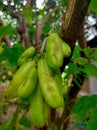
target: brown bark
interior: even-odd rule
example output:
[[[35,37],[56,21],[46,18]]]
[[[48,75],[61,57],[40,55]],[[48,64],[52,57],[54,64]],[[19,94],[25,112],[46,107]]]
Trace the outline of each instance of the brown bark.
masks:
[[[66,12],[63,16],[63,22],[60,34],[60,37],[70,45],[71,47],[74,46],[75,42],[78,40],[78,36],[80,29],[81,25],[82,26],[84,19],[84,18],[86,15],[88,7],[90,0],[69,0],[68,3],[67,7]]]
[[[82,23],[79,30],[78,37],[78,43],[82,49],[86,48],[87,47],[87,43],[85,37],[84,27],[84,23]]]
[[[19,35],[23,46],[26,48],[30,47],[30,41],[29,37],[28,30],[27,22],[25,18],[24,17],[21,23],[20,22],[18,29],[17,27],[17,31]]]
[[[90,1],[91,0],[69,0],[68,3],[67,7],[66,12],[63,16],[62,28],[61,29],[60,36],[63,40],[69,44],[72,50],[73,53],[74,46],[77,40],[79,41],[80,45],[82,48],[86,47],[86,42],[85,40],[83,27],[84,19],[86,15]],[[71,87],[69,92],[68,95],[68,104],[66,108],[65,109],[65,117],[63,114],[63,120],[67,118],[69,116],[70,112],[71,109],[74,103],[74,102],[71,104],[69,104],[70,100],[76,98],[77,95],[80,89],[79,88],[76,83],[74,83],[74,87]],[[70,58],[70,57],[66,59],[63,60],[65,61],[63,65],[61,70],[63,70],[67,63],[69,62]],[[67,119],[66,122],[64,124],[63,130],[67,130],[68,125],[69,121]],[[84,80],[84,77],[82,77],[83,80],[82,81]],[[82,84],[84,82],[80,83]]]

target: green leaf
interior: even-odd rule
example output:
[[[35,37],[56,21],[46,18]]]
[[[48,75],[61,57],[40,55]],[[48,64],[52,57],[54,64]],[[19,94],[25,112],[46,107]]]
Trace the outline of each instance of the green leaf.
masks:
[[[13,34],[14,32],[12,28],[11,24],[9,24],[5,26],[1,26],[0,29],[0,37],[3,37],[4,36]]]
[[[95,53],[96,48],[86,48],[84,49],[83,50],[83,51],[87,57],[91,60],[93,59],[94,61],[95,59],[93,52]],[[97,60],[97,57],[96,58]]]
[[[13,48],[10,48],[6,45],[4,45],[2,46],[3,50],[0,54],[0,62],[4,60],[8,60],[8,61],[12,66],[15,65],[16,65],[17,61],[17,60],[21,54],[22,54],[25,49],[22,45],[18,44],[15,44],[11,47]]]
[[[74,59],[76,63],[78,63],[80,65],[84,65],[88,63],[88,59],[81,57],[77,57],[79,58]]]
[[[97,95],[93,95],[89,97],[83,97],[85,98],[81,97],[83,98],[81,99],[76,103],[78,104],[75,104],[73,109],[72,112],[73,110],[72,114],[76,114],[75,123],[76,124],[84,120],[88,117],[91,116],[91,113],[95,107],[97,102]],[[79,109],[76,108],[77,106],[78,108]]]
[[[94,57],[96,61],[97,59],[97,48],[95,48],[94,53]]]
[[[75,70],[76,72],[78,68],[76,64],[72,63],[69,63],[68,66],[67,70],[66,68],[65,71],[66,73],[71,74],[75,72]]]
[[[4,127],[5,124],[1,125],[0,126],[0,130],[6,130],[4,129],[5,125]]]
[[[97,99],[97,95],[93,95],[89,97],[86,101],[81,111],[82,112],[80,112],[76,115],[76,119],[75,122],[79,122],[83,120],[86,120],[84,119],[88,116],[90,116],[92,109],[94,109],[96,105]],[[89,113],[88,114],[88,112],[89,112]]]
[[[48,34],[50,30],[50,25],[48,21],[43,27],[42,30],[44,35],[47,35]]]
[[[75,45],[74,51],[72,57],[74,59],[80,57],[80,51],[81,49],[79,45]]]
[[[0,44],[0,55],[2,53],[4,49],[3,48]]]
[[[97,13],[97,0],[91,0],[89,7],[89,10],[95,13]]]
[[[87,96],[84,96],[79,99],[77,101],[73,107],[71,111],[71,114],[76,114],[80,112],[82,110],[83,106],[88,98]]]
[[[83,109],[88,110],[90,108],[95,107],[97,100],[97,95],[93,95],[89,97],[88,97],[86,102],[83,108]]]
[[[89,76],[93,76],[97,77],[97,67],[93,64],[89,64],[85,65],[85,68],[84,68],[87,75]]]
[[[29,129],[32,125],[31,121],[24,115],[23,115],[20,121],[20,124],[26,127],[29,127]]]
[[[3,45],[4,51],[4,55],[9,62],[12,66],[16,65],[18,57],[18,55],[13,49],[8,47],[7,45]]]
[[[97,105],[96,107],[92,113],[92,114],[89,121],[88,121],[87,125],[86,130],[97,130]]]
[[[91,48],[86,48],[82,51],[84,51],[85,55],[90,56],[90,55],[93,51],[95,49]]]
[[[0,62],[4,60],[6,60],[6,56],[5,58],[4,53],[3,51],[0,55]]]
[[[25,50],[25,49],[22,45],[17,43],[18,44],[13,44],[12,49],[17,55],[18,58]]]

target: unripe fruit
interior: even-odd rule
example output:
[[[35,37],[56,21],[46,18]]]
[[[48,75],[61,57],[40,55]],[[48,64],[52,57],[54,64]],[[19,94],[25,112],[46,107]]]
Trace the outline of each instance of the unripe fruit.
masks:
[[[43,98],[41,91],[39,86],[38,85],[35,92],[34,92],[30,98],[30,110],[29,108],[30,116],[31,120],[33,124],[37,127],[39,127],[39,128],[44,126],[47,120],[49,115],[50,109],[49,105],[47,104]]]
[[[19,58],[17,62],[20,67],[26,60],[27,62],[27,59],[33,57],[35,53],[35,48],[33,46],[29,48],[24,51]]]
[[[50,34],[47,38],[46,49],[46,56],[47,62],[49,66],[55,69],[61,67],[63,63],[63,58],[64,54],[63,56],[63,50],[60,38],[59,37],[56,33],[54,33]]]
[[[36,62],[33,60],[26,62],[18,69],[13,77],[13,78],[8,87],[6,91],[7,98],[14,98],[18,96],[18,90],[19,86],[23,83],[26,78],[28,74],[30,69],[34,66],[36,66]]]
[[[46,101],[50,106],[54,108],[58,107],[63,106],[64,102],[63,95],[61,90],[62,86],[61,87],[62,83],[59,85],[60,81],[61,82],[58,76],[56,76],[57,74],[54,69],[54,72],[47,64],[45,59],[43,58],[44,59],[40,59],[38,63],[38,71],[39,81],[42,93]]]

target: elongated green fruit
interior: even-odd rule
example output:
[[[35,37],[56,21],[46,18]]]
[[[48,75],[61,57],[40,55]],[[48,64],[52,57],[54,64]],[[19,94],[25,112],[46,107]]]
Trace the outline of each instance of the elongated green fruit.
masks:
[[[60,69],[57,69],[55,73],[57,74],[55,74],[55,78],[57,81],[58,85],[60,89],[61,94],[63,95],[63,91],[62,80],[61,73]]]
[[[62,44],[64,57],[69,57],[71,53],[71,49],[69,45],[65,42],[61,40],[62,42],[61,41]]]
[[[25,77],[26,78],[28,74],[30,69],[36,65],[36,62],[34,60],[30,60],[32,61],[29,61],[25,63],[18,69],[13,78],[8,87],[6,91],[7,98],[14,98],[18,96],[18,89],[21,84],[25,79],[26,81]]]
[[[39,128],[44,126],[48,118],[50,112],[50,108],[48,104],[47,104],[43,98],[39,85],[36,90],[33,94],[31,98],[30,99],[30,103],[31,103],[29,111],[30,113],[30,117],[33,124],[37,127],[39,127]]]
[[[28,58],[29,58],[33,57],[35,53],[35,48],[33,46],[25,50],[19,58],[17,62],[20,67]]]
[[[37,71],[36,67],[32,67],[30,70],[30,72],[29,72],[27,77],[25,81],[24,79],[24,81],[20,86],[18,90],[18,96],[24,98],[26,98],[30,96],[33,92],[36,86],[38,77],[37,75]]]
[[[47,62],[49,66],[55,69],[56,68],[58,68],[62,66],[63,62],[63,55],[64,57],[63,52],[63,48],[61,43],[61,39],[59,37],[56,33],[53,33],[49,35],[47,39],[46,48],[46,54],[47,52],[46,58],[47,56]]]
[[[64,102],[63,97],[62,91],[61,93],[62,81],[60,85],[59,86],[60,80],[60,78],[58,81],[58,77],[56,77],[57,72],[56,74],[55,71],[52,70],[47,64],[45,59],[43,58],[44,59],[40,59],[38,63],[38,71],[39,81],[42,93],[46,101],[50,106],[54,108],[58,107],[63,106]]]

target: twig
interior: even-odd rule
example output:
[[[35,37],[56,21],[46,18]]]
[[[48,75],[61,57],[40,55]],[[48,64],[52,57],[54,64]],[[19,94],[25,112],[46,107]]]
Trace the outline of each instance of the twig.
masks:
[[[54,22],[52,23],[51,28],[51,29],[48,34],[49,35],[55,31],[55,29],[59,24],[62,20],[62,16],[60,17],[59,18],[56,22]],[[40,52],[44,52],[47,39],[47,38],[48,37],[44,38],[42,46],[40,50]]]

